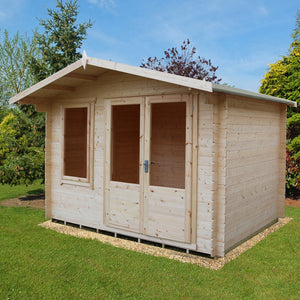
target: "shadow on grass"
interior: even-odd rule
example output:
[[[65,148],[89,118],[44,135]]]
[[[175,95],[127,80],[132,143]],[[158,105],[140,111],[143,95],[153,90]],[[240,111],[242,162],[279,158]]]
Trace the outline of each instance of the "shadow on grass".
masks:
[[[40,195],[45,193],[44,189],[40,188],[32,190],[30,190],[25,193],[28,195]]]
[[[44,189],[40,188],[37,189],[31,190],[30,190],[25,193],[28,195],[19,197],[19,200],[22,201],[27,201],[40,200],[40,199],[44,200],[45,198],[44,192],[45,193]]]
[[[20,202],[21,201],[28,201],[41,200],[45,200],[45,195],[27,195],[29,196],[25,196],[19,197]]]

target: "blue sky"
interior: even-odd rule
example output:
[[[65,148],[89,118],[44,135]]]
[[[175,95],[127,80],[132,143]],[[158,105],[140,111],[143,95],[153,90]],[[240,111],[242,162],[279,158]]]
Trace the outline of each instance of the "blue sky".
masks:
[[[224,82],[239,88],[257,91],[269,63],[279,60],[281,55],[287,54],[295,24],[297,9],[300,9],[300,0],[294,0],[192,0],[78,0],[80,13],[78,18],[80,22],[90,19],[95,22],[93,26],[88,32],[88,37],[83,46],[89,56],[139,66],[143,60],[151,56],[161,57],[164,50],[181,44],[184,39],[189,38],[200,56],[211,59],[213,64],[219,67],[217,74]],[[47,18],[47,8],[54,8],[56,1],[52,0],[0,0],[0,27],[2,32],[6,28],[12,35],[18,31],[23,34],[31,35],[34,29],[39,29],[39,23],[37,18]]]

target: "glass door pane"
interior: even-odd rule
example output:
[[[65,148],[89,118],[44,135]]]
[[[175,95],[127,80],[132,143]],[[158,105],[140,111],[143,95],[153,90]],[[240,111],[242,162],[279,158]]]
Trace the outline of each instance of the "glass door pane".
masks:
[[[140,105],[134,105],[118,105],[112,106],[112,128],[111,151],[112,159],[111,161],[112,165],[111,180],[114,181],[139,184],[139,152],[140,144],[139,146],[140,126]]]
[[[151,104],[151,128],[150,151],[150,185],[154,186],[178,188],[185,189],[185,159],[186,137],[186,102],[175,102],[173,103],[155,103]]]

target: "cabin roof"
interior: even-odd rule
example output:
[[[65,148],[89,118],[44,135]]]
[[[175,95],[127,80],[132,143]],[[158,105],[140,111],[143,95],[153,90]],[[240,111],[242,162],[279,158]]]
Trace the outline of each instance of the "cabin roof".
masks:
[[[29,88],[11,98],[10,101],[10,105],[19,101],[25,103],[33,103],[37,100],[52,98],[62,93],[75,91],[78,86],[84,82],[91,81],[96,81],[101,75],[107,71],[111,71],[120,72],[155,80],[186,87],[189,88],[209,92],[219,92],[275,102],[297,107],[297,103],[289,100],[252,92],[218,84],[213,84],[204,80],[200,80],[153,70],[132,66],[110,61],[89,57],[84,53],[82,59],[77,61]]]

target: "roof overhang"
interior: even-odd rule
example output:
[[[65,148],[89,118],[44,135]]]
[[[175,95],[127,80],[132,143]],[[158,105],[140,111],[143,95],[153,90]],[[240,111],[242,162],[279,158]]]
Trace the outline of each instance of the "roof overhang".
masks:
[[[213,84],[213,91],[218,92],[240,96],[248,97],[256,99],[269,101],[273,102],[282,103],[290,106],[297,107],[297,102],[281,98],[263,94],[240,89],[231,87],[225,85]]]
[[[44,98],[50,98],[63,91],[73,91],[83,82],[96,80],[105,72],[110,70],[111,71],[125,73],[145,78],[156,80],[189,88],[210,92],[212,92],[212,84],[209,82],[162,72],[147,69],[99,59],[88,57],[84,55],[81,59],[45,79],[20,93],[10,99],[10,105],[19,101],[24,102],[34,102],[34,100]]]
[[[111,71],[119,72],[168,83],[186,87],[190,89],[205,91],[210,93],[214,91],[223,93],[243,96],[258,99],[281,103],[296,107],[297,103],[293,101],[234,88],[223,85],[213,84],[204,80],[200,80],[148,69],[99,59],[86,56],[85,51],[81,59],[45,79],[20,93],[10,99],[10,105],[17,102],[34,104],[44,99],[50,99],[64,93],[75,91],[78,86],[87,81],[96,81],[104,72]]]

